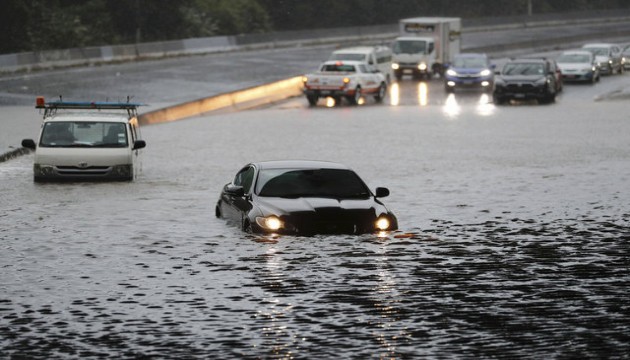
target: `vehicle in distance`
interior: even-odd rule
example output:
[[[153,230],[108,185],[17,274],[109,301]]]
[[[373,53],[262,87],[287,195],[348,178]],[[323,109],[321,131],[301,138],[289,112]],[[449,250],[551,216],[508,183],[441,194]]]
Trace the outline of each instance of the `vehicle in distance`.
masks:
[[[367,63],[381,72],[385,77],[388,84],[391,82],[392,76],[392,50],[386,46],[358,46],[356,47],[352,47],[340,49],[333,52],[328,60],[353,61],[362,61]]]
[[[44,98],[38,97],[36,108],[44,110],[43,121],[37,143],[31,139],[24,139],[21,146],[34,150],[34,181],[93,180],[117,180],[126,181],[133,180],[141,169],[140,150],[146,146],[145,140],[138,139],[140,135],[137,118],[137,108],[140,104],[125,102],[118,103],[106,102],[73,102],[57,101],[46,103]]]
[[[630,45],[629,45],[625,47],[622,52],[622,59],[624,70],[625,71],[626,69],[630,69]]]
[[[454,57],[452,62],[448,67],[445,73],[444,79],[445,91],[452,92],[458,89],[480,89],[486,91],[492,91],[494,86],[494,70],[495,66],[491,64],[487,54],[469,53],[462,53]]]
[[[550,103],[555,101],[558,86],[557,81],[557,72],[550,61],[542,58],[532,59],[524,58],[526,59],[512,59],[505,63],[502,69],[495,74],[495,86],[493,94],[493,99],[496,104],[502,104],[510,100],[527,100],[536,99],[540,103]]]
[[[247,232],[266,234],[312,235],[319,234],[360,234],[396,230],[398,226],[396,218],[379,199],[390,194],[387,188],[377,187],[374,194],[358,175],[348,167],[339,163],[320,161],[286,160],[251,163],[239,170],[232,182],[225,185],[217,202],[215,211],[218,218],[223,218]]]
[[[619,74],[623,73],[624,69],[622,62],[622,52],[620,47],[616,44],[602,43],[590,43],[582,46],[582,48],[593,53],[596,61],[600,68],[600,72],[603,74],[613,74],[617,73]]]
[[[600,80],[600,70],[598,65],[592,52],[585,50],[572,50],[568,51],[564,51],[556,60],[562,74],[563,81],[587,82],[594,83]]]
[[[367,63],[362,61],[344,61],[334,60],[324,62],[317,73],[308,74],[303,77],[303,91],[310,105],[315,106],[321,97],[332,97],[338,105],[343,97],[351,104],[355,105],[359,103],[363,95],[372,95],[377,102],[381,102],[384,98],[387,92],[387,82],[385,76],[376,69]]]
[[[452,61],[452,57],[460,53],[461,27],[461,19],[444,17],[417,17],[399,20],[399,35],[392,44],[393,55],[392,60],[392,66],[395,76],[400,81],[405,74],[411,74],[414,79],[429,78],[435,75],[443,76],[445,65]]]

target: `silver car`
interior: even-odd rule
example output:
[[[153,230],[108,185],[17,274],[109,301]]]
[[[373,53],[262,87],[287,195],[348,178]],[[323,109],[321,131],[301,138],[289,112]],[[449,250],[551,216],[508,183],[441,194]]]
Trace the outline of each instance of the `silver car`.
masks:
[[[602,74],[612,74],[616,73],[620,74],[623,73],[624,69],[622,62],[622,52],[620,46],[615,44],[603,43],[592,43],[583,45],[583,49],[590,51],[595,55],[595,59],[599,65]]]
[[[585,50],[572,50],[563,52],[556,60],[562,74],[563,81],[568,82],[574,81],[595,83],[600,80],[600,68],[595,59],[595,57],[592,52]]]

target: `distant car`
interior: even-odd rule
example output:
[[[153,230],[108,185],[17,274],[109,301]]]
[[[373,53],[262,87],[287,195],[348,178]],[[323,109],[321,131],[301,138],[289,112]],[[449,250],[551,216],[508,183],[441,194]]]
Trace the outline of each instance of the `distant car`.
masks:
[[[594,83],[600,80],[600,69],[592,52],[585,50],[572,50],[563,52],[556,60],[562,73],[562,77],[564,81],[587,82]]]
[[[624,72],[624,67],[622,63],[622,52],[620,47],[616,44],[602,43],[583,44],[583,49],[590,51],[595,55],[595,59],[599,66],[601,74],[612,74],[616,73],[620,74]]]
[[[455,56],[452,63],[448,67],[445,73],[444,79],[445,91],[452,92],[458,89],[463,89],[467,88],[474,89],[480,89],[486,91],[492,91],[494,84],[494,65],[490,65],[490,60],[486,54],[468,53],[464,53]]]
[[[624,70],[629,69],[630,69],[630,44],[629,46],[625,47],[623,51],[622,52],[622,61]]]
[[[247,232],[270,234],[312,235],[317,234],[353,234],[372,233],[397,229],[397,219],[379,199],[389,195],[388,188],[378,187],[374,194],[354,171],[342,164],[320,161],[286,160],[288,161],[268,161],[248,164],[237,173],[233,181],[225,185],[216,206],[216,217],[225,219]]]
[[[524,58],[526,59],[511,59],[504,65],[501,71],[496,73],[495,80],[495,88],[493,94],[493,99],[496,104],[502,104],[512,99],[520,100],[531,99],[535,99],[542,103],[549,103],[554,102],[558,91],[557,77],[558,73],[552,62],[547,59],[540,58],[532,59]]]
[[[328,60],[355,61],[362,61],[367,63],[377,69],[385,76],[387,83],[391,82],[393,75],[391,64],[392,64],[392,50],[386,46],[358,46],[356,47],[343,48],[334,51],[331,55]]]

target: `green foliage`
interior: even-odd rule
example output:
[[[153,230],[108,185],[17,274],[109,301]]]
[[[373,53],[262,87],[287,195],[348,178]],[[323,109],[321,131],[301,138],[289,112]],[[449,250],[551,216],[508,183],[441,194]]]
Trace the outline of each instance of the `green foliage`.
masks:
[[[364,26],[395,23],[400,18],[416,16],[459,16],[464,18],[525,15],[527,8],[528,0],[293,0],[180,0],[176,1],[154,0],[0,0],[0,20],[3,30],[0,34],[0,53],[33,51],[179,39],[183,38],[270,32],[275,31],[356,26]],[[630,8],[630,0],[531,0],[534,13],[602,10]]]

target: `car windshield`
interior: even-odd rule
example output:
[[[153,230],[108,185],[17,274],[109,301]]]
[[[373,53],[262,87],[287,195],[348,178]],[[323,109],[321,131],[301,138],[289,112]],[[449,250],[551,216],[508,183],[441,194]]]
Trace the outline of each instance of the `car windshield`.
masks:
[[[366,59],[366,55],[364,54],[348,53],[336,53],[331,56],[330,60],[338,60],[359,61],[365,61]]]
[[[544,75],[544,68],[543,64],[537,63],[509,63],[505,65],[502,74],[505,75]]]
[[[351,65],[341,64],[324,64],[322,67],[321,71],[326,72],[355,72],[355,66]]]
[[[350,170],[342,169],[267,169],[260,172],[258,176],[256,187],[256,194],[263,197],[283,197],[287,198],[310,197],[319,197],[341,199],[366,199],[370,197],[370,191],[357,174]]]
[[[596,56],[600,55],[607,56],[608,54],[608,48],[601,47],[597,48],[593,47],[594,48],[585,48],[585,50],[587,50],[594,54]]]
[[[46,122],[43,127],[40,146],[45,147],[109,147],[113,148],[118,147],[126,147],[128,143],[125,123],[99,122],[69,121],[67,122]]]
[[[404,40],[394,42],[393,53],[398,54],[404,53],[408,54],[425,53],[426,51],[426,42],[424,41]]]
[[[465,57],[459,57],[454,59],[453,66],[459,68],[486,68],[487,66],[486,62],[483,58]]]
[[[586,54],[564,54],[559,57],[558,56],[557,62],[562,63],[591,63],[590,56]]]

